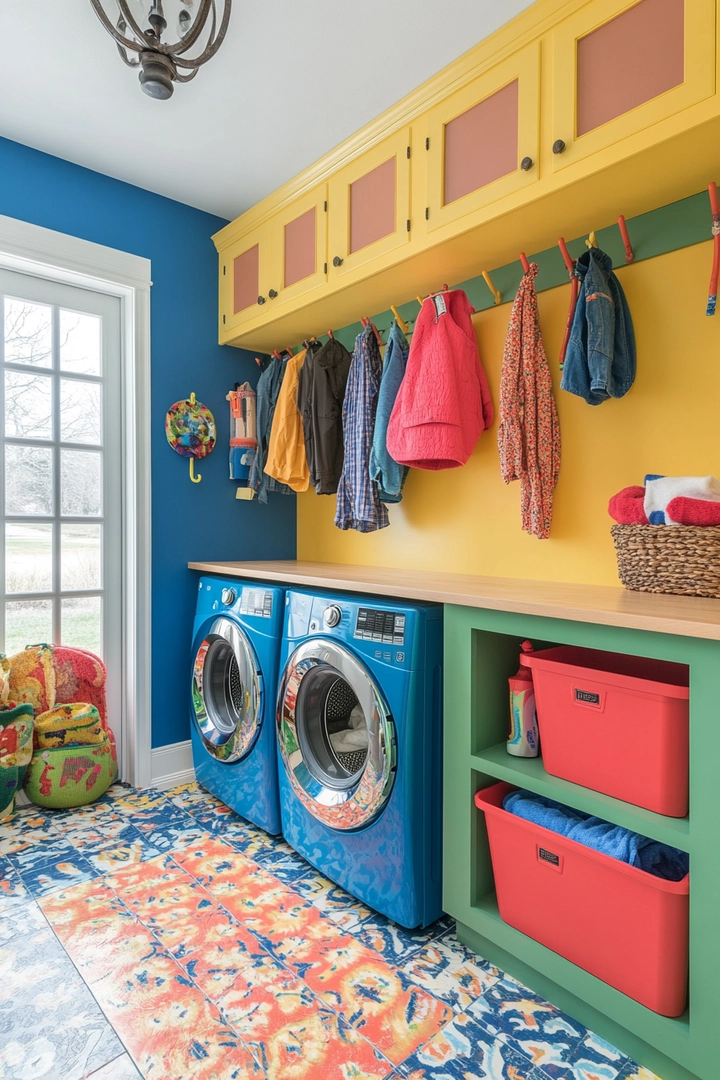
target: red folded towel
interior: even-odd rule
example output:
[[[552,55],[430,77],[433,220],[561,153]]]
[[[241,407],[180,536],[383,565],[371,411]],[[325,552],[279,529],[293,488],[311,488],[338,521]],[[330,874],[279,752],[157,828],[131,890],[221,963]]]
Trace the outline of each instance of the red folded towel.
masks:
[[[618,524],[649,524],[644,508],[645,487],[641,486],[631,486],[623,489],[610,499],[608,509],[610,515]],[[674,500],[678,501],[690,501],[688,500]]]
[[[668,503],[667,514],[671,519],[681,525],[708,526],[720,526],[720,502],[712,500],[697,499],[677,496]]]

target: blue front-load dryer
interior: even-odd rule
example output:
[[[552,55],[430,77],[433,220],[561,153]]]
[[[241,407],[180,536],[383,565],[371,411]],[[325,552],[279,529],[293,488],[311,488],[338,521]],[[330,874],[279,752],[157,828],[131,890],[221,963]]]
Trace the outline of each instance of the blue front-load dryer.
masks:
[[[310,863],[365,904],[406,927],[425,925],[441,916],[442,652],[442,608],[383,599],[288,591],[277,712],[280,796],[283,833],[288,843]]]
[[[285,590],[277,587],[215,577],[200,578],[192,648],[191,695],[191,734],[196,780],[235,811],[274,836],[281,832],[278,786],[276,736],[274,718],[279,659],[283,623]]]

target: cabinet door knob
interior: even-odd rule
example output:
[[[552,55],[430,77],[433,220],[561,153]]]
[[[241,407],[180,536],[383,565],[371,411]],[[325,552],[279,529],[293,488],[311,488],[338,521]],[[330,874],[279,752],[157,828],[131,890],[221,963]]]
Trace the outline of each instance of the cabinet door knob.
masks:
[[[264,296],[260,295],[259,295],[257,299],[257,303],[260,305],[264,304],[266,302],[266,298]]]
[[[344,260],[338,256],[333,257],[333,266],[337,267],[341,266]]]
[[[278,292],[274,289],[270,289],[268,295],[270,299],[274,299],[278,296]]]
[[[521,169],[526,172],[531,170],[534,164],[533,160],[530,156],[525,156],[522,160],[520,164]]]
[[[553,143],[552,150],[553,154],[557,155],[563,153],[566,148],[566,143],[562,139],[558,139]]]

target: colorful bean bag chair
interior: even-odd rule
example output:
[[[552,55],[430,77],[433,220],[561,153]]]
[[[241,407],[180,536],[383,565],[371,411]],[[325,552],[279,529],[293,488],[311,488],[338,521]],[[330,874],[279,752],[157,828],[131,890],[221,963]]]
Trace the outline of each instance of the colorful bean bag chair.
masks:
[[[8,818],[13,814],[16,792],[22,785],[22,779],[33,754],[33,737],[34,713],[30,704],[20,704],[8,703],[0,707],[0,821]]]
[[[25,790],[29,799],[37,805],[55,809],[77,807],[93,802],[105,792],[114,779],[115,769],[110,740],[95,706],[83,702],[57,706],[42,713],[35,718],[35,747],[25,781]]]
[[[117,777],[117,755],[114,735],[108,724],[105,692],[106,670],[102,661],[91,652],[66,646],[41,644],[30,647],[10,657],[9,698],[19,703],[31,703],[36,716],[61,704],[83,703],[96,707],[102,728],[110,743],[113,779]]]

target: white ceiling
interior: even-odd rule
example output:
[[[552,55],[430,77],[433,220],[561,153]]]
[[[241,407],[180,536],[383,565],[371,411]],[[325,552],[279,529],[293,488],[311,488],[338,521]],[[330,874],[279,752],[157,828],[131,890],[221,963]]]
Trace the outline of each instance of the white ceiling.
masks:
[[[172,100],[152,101],[140,90],[136,72],[125,67],[87,0],[0,0],[0,135],[228,218],[233,218],[314,161],[527,6],[532,0],[295,0],[235,0],[228,35],[219,52],[188,85],[177,85]]]

